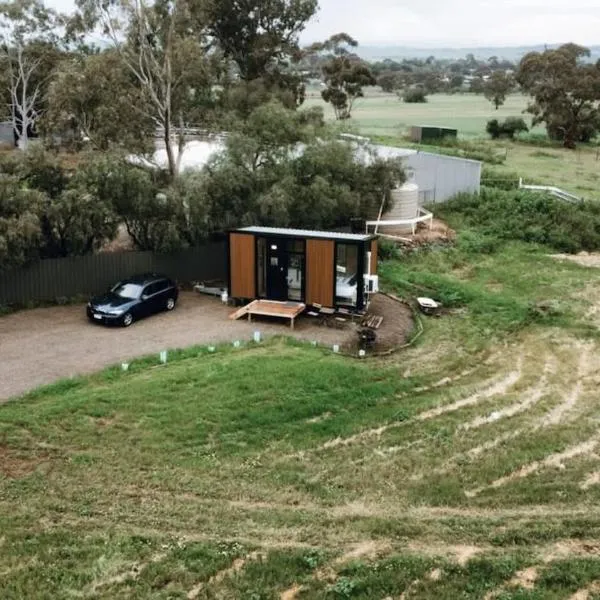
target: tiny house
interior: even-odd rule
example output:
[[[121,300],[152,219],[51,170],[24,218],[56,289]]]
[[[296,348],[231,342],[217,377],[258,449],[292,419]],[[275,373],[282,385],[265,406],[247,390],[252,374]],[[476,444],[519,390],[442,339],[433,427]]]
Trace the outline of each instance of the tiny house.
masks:
[[[377,236],[370,235],[264,227],[247,227],[228,232],[228,289],[230,298],[242,300],[263,299],[281,301],[290,301],[312,305],[318,304],[330,308],[342,307],[352,310],[363,310],[366,304],[369,291],[377,291]]]

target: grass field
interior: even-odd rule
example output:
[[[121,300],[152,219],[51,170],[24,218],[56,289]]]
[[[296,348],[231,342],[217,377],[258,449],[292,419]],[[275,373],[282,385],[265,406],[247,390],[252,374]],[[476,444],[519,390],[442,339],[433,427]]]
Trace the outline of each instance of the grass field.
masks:
[[[496,111],[490,102],[481,95],[467,94],[435,94],[428,97],[428,102],[421,104],[408,104],[400,101],[395,94],[385,94],[368,88],[364,98],[356,100],[349,126],[357,128],[361,133],[368,136],[381,135],[404,135],[411,125],[431,125],[458,128],[460,136],[468,138],[486,136],[485,129],[487,121],[493,118],[504,119],[509,116],[520,116],[527,105],[527,97],[520,95],[512,95],[507,98],[505,105]],[[333,119],[333,110],[322,101],[318,90],[309,90],[304,106],[308,107],[316,105],[324,107],[327,119]]]
[[[422,124],[445,126],[458,128],[460,138],[478,144],[483,148],[492,148],[498,156],[506,156],[506,163],[496,168],[500,176],[516,174],[522,176],[525,182],[557,186],[586,199],[600,200],[600,151],[596,148],[581,146],[575,151],[567,150],[560,147],[539,148],[534,145],[510,142],[506,140],[492,141],[487,138],[485,127],[488,120],[492,118],[504,119],[508,116],[520,116],[526,107],[528,99],[521,95],[511,95],[497,112],[483,96],[468,94],[445,95],[441,94],[431,95],[427,104],[405,104],[392,94],[384,94],[368,88],[365,97],[356,101],[352,119],[344,127],[363,135],[376,137],[386,144],[402,146],[408,145],[404,137],[411,125]],[[306,106],[323,105],[328,119],[333,120],[333,111],[321,99],[318,90],[309,90]],[[545,132],[544,127],[536,127],[531,131],[542,136]],[[526,122],[530,122],[530,116],[524,115]],[[435,153],[436,147],[426,147]]]
[[[507,150],[507,158],[505,164],[498,168],[500,173],[512,172],[521,174],[526,183],[536,183],[548,185],[554,185],[586,199],[600,200],[600,153],[597,148],[581,147],[573,151],[560,148],[538,148],[534,146],[519,144],[502,144]]]
[[[246,599],[389,598],[556,599],[597,597],[600,589],[600,440],[597,410],[599,283],[585,268],[548,257],[543,249],[511,242],[491,253],[478,252],[467,235],[455,248],[418,254],[385,264],[381,272],[387,288],[401,294],[413,289],[436,288],[457,306],[448,316],[425,321],[425,332],[416,346],[390,358],[362,363],[282,339],[244,349],[221,348],[213,355],[199,348],[180,351],[168,365],[158,366],[153,359],[134,362],[126,374],[114,368],[92,377],[62,382],[0,408],[0,598],[242,598]],[[545,300],[559,301],[553,315],[539,316],[534,305]]]

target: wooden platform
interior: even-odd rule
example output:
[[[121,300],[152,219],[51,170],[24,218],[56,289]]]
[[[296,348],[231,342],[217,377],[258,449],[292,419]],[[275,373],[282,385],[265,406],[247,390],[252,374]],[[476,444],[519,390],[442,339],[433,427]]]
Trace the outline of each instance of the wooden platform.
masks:
[[[238,319],[246,315],[248,316],[248,321],[252,321],[252,315],[256,315],[285,318],[290,319],[292,330],[294,327],[294,319],[298,316],[305,310],[306,305],[302,303],[289,301],[285,302],[266,300],[254,300],[247,305],[239,309],[230,315],[230,319]]]

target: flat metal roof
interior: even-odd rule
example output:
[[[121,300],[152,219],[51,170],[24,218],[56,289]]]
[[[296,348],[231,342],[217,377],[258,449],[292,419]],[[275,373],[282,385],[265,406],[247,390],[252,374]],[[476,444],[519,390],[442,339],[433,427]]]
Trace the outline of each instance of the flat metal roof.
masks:
[[[237,232],[251,233],[268,236],[269,235],[302,238],[310,238],[329,239],[347,241],[368,241],[376,238],[377,236],[370,234],[353,234],[349,233],[295,229],[252,226],[233,230]]]

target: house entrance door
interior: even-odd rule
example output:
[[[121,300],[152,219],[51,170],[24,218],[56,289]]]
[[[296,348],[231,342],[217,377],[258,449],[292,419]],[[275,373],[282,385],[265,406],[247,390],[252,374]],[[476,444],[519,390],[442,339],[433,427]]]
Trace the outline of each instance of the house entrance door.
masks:
[[[287,252],[285,247],[285,243],[281,240],[267,240],[267,258],[266,283],[267,299],[283,301],[288,300],[288,290],[287,273],[288,269],[287,260]]]

